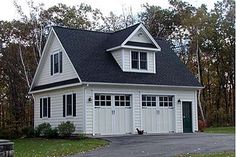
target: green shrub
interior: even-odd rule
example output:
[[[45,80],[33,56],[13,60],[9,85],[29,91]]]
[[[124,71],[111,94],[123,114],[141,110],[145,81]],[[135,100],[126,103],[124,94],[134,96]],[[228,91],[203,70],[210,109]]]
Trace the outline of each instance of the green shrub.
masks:
[[[62,123],[58,125],[58,130],[59,136],[63,137],[67,137],[71,136],[74,131],[75,131],[75,127],[74,124],[69,121],[65,122],[62,122]]]
[[[56,128],[53,129],[49,123],[43,123],[39,125],[38,125],[35,130],[34,133],[35,136],[38,137],[54,138],[57,138],[58,136],[58,129]]]
[[[51,125],[48,123],[41,123],[43,124],[39,124],[36,128],[35,134],[38,136],[42,137],[46,137],[50,131],[51,129]]]
[[[30,126],[26,127],[25,126],[22,130],[23,135],[27,137],[34,137],[35,135],[35,131],[34,127]]]
[[[50,129],[45,132],[45,137],[48,138],[57,138],[58,136],[58,129],[56,128],[51,129],[53,128]]]

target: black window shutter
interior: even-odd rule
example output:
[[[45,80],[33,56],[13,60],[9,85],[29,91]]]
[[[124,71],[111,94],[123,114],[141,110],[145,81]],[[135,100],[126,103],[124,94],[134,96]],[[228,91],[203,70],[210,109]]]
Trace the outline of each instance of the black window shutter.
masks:
[[[75,118],[76,114],[76,95],[77,94],[73,93],[73,115]]]
[[[40,98],[40,118],[42,118],[42,98]]]
[[[51,62],[50,67],[51,71],[51,75],[53,75],[53,55],[51,55]]]
[[[59,52],[59,60],[60,64],[59,62],[60,66],[60,73],[62,73],[62,52]]]
[[[48,118],[52,117],[51,116],[51,100],[49,96],[48,98]]]
[[[65,117],[65,95],[63,95],[63,117]]]

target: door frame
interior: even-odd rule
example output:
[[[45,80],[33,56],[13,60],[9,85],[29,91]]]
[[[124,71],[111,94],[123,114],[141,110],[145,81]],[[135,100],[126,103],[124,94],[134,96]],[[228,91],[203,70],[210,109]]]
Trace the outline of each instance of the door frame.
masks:
[[[130,120],[132,127],[131,125],[132,133],[131,131],[132,135],[134,133],[133,129],[134,131],[134,112],[133,114],[134,110],[134,105],[133,101],[134,93],[132,92],[122,92],[108,91],[104,91],[98,90],[100,91],[93,90],[92,93],[92,103],[93,111],[93,115],[92,120],[93,118],[92,127],[93,125],[92,131],[93,137],[95,134],[95,94],[109,94],[111,95],[111,101],[112,100],[114,100],[114,98],[112,98],[113,97],[116,95],[130,95],[131,99],[131,103],[130,105],[132,110],[131,111],[131,120]],[[111,107],[112,111],[115,107],[116,106],[112,107],[113,102],[115,106],[115,101],[112,102],[111,103]],[[113,123],[113,118],[111,119],[112,121]],[[112,135],[113,135],[113,133],[109,134]],[[113,125],[112,128],[113,130]]]
[[[184,128],[183,115],[183,102],[187,102],[191,103],[191,107],[190,105],[191,109],[190,108],[191,113],[191,132],[189,133],[193,133],[194,128],[193,127],[193,101],[191,100],[182,100],[181,103],[181,108],[182,112],[181,116],[182,120],[182,124],[183,134],[184,132]]]

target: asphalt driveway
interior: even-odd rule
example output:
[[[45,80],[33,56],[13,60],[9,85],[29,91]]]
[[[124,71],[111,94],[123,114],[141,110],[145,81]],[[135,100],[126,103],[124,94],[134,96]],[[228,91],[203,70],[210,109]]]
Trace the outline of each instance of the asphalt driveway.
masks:
[[[213,134],[197,133],[191,134],[185,134],[151,135],[135,135],[118,137],[104,137],[102,138],[111,141],[110,145],[106,146],[106,147],[89,152],[83,154],[72,156],[75,157],[166,157],[178,155],[178,154],[197,153],[219,152],[226,151],[231,151],[235,150],[234,140],[235,140],[234,135]]]

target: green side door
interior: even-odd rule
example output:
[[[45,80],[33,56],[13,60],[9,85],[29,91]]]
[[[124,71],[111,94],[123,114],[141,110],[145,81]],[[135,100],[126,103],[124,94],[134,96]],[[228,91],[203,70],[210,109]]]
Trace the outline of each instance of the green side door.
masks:
[[[184,133],[188,133],[192,132],[192,102],[182,102],[182,106],[183,120],[183,131]]]

